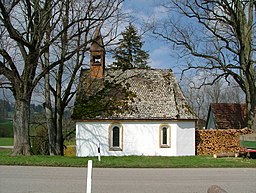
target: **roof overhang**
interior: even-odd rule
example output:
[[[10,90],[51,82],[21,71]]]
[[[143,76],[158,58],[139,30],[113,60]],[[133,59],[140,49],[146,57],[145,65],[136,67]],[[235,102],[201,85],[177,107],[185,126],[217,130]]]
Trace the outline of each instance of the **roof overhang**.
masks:
[[[73,121],[78,122],[142,122],[140,121],[147,122],[163,122],[167,121],[178,122],[195,122],[198,120],[196,119],[78,119]]]

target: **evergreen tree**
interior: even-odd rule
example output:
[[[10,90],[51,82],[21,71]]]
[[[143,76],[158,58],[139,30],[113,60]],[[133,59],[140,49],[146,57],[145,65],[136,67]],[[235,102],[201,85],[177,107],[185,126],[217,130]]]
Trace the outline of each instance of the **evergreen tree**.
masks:
[[[147,61],[149,58],[149,54],[145,51],[142,49],[143,43],[141,40],[141,36],[139,35],[138,34],[137,29],[131,24],[128,25],[125,30],[122,34],[122,39],[119,40],[119,44],[115,50],[114,49],[114,54],[113,58],[117,60],[110,66],[116,69],[123,69],[123,70],[135,68],[151,68],[147,65]]]

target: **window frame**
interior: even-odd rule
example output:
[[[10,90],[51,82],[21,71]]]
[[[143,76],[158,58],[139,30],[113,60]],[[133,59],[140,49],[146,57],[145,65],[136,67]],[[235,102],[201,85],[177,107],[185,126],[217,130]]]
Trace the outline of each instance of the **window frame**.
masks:
[[[161,126],[160,124],[159,131],[159,140],[160,148],[170,148],[171,146],[171,127],[167,124],[162,124]],[[164,129],[167,129],[166,134],[167,135],[165,140],[164,140],[163,136],[164,137],[163,135]],[[166,140],[166,144],[164,144],[164,141]]]
[[[122,151],[123,149],[123,126],[119,123],[112,123],[111,125],[110,123],[109,130],[109,151]],[[113,129],[115,128],[118,127],[119,129],[119,146],[113,146]]]

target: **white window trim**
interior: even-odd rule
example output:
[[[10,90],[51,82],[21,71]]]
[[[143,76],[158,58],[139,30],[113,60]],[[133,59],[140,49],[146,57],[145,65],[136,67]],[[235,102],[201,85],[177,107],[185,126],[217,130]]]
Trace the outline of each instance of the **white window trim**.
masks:
[[[119,123],[112,123],[109,127],[109,150],[112,151],[122,151],[123,149],[123,126]],[[119,126],[119,146],[113,146],[113,128],[117,126],[118,128]]]
[[[159,131],[159,136],[160,148],[170,148],[171,146],[171,127],[169,125],[165,124],[161,125],[160,124]],[[163,128],[167,128],[167,144],[163,144]]]

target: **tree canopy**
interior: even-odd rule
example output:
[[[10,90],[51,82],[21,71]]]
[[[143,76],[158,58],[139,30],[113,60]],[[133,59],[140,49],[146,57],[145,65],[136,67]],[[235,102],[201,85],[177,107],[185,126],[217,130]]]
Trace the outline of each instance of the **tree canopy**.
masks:
[[[137,30],[135,26],[130,23],[125,29],[122,33],[122,37],[119,41],[119,43],[115,50],[114,49],[114,54],[113,58],[117,61],[113,62],[112,67],[117,69],[121,69],[126,70],[124,69],[141,68],[149,68],[148,64],[149,54],[145,51],[142,49],[143,43],[141,39],[142,37],[139,35]]]

